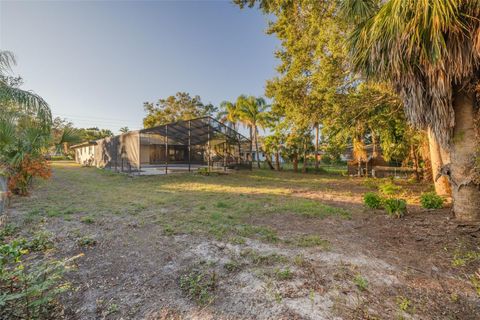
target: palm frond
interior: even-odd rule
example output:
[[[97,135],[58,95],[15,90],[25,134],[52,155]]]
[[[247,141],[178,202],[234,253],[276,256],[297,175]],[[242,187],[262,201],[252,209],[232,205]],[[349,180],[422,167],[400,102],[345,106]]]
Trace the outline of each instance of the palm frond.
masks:
[[[9,51],[0,50],[0,75],[5,75],[6,72],[10,71],[12,66],[16,64],[16,61],[13,53]]]
[[[350,14],[364,17],[356,22],[357,26],[350,36],[352,61],[357,71],[361,72],[369,78],[391,81],[404,102],[408,119],[417,127],[423,129],[430,125],[439,143],[447,147],[451,140],[455,118],[452,103],[452,91],[454,86],[470,86],[472,80],[477,79],[480,71],[480,1],[444,0],[391,0],[382,2],[375,12],[369,14],[366,8],[361,8],[358,0],[347,0],[343,3],[351,9],[343,9]]]

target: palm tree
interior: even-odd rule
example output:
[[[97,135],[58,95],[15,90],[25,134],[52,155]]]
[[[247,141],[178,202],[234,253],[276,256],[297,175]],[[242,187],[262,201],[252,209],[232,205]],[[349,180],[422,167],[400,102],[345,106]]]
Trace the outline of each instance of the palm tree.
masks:
[[[122,133],[126,133],[129,132],[129,128],[126,126],[123,127],[118,130]]]
[[[350,21],[355,21],[355,26],[350,38],[351,56],[356,69],[369,78],[393,83],[404,103],[408,119],[418,128],[430,130],[438,143],[447,150],[451,163],[442,165],[441,173],[449,178],[452,186],[453,210],[458,218],[466,220],[480,220],[480,176],[479,171],[477,125],[474,120],[478,117],[476,102],[476,89],[479,85],[480,63],[480,1],[446,0],[390,0],[386,1],[344,0],[343,11]]]
[[[32,92],[23,90],[17,87],[10,85],[8,81],[8,72],[11,71],[11,67],[16,64],[15,56],[9,51],[4,51],[0,50],[0,106],[4,112],[10,103],[13,103],[20,108],[20,111],[26,114],[34,114],[42,128],[49,131],[52,121],[51,111],[47,103],[38,95]]]
[[[263,98],[259,97],[241,95],[237,100],[238,118],[245,126],[249,128],[250,138],[251,143],[255,140],[257,165],[260,169],[260,165],[259,154],[260,150],[258,146],[258,128],[264,128],[268,123],[269,116],[267,111],[269,107]]]
[[[238,115],[237,105],[235,103],[227,101],[223,101],[220,105],[221,110],[218,112],[217,117],[219,121],[223,123],[227,123],[230,126],[235,130],[237,129],[236,126],[239,120]]]

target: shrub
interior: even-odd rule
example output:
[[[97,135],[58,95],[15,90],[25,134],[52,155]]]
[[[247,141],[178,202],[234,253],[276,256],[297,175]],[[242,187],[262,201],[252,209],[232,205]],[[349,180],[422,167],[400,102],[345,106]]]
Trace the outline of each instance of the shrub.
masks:
[[[390,199],[385,199],[383,202],[384,207],[388,215],[393,216],[399,218],[404,216],[406,212],[407,206],[406,201],[403,199],[389,198]]]
[[[35,158],[27,155],[16,165],[12,166],[11,171],[8,182],[8,188],[12,193],[20,195],[27,195],[29,186],[30,186],[31,182],[34,177],[40,177],[44,179],[48,179],[51,175],[51,170],[49,165],[45,159],[41,158]]]
[[[434,192],[427,192],[422,194],[420,198],[420,202],[422,207],[428,209],[439,209],[443,207],[444,199],[438,195]]]
[[[369,192],[364,195],[364,204],[369,208],[373,209],[377,209],[381,208],[383,199],[382,198],[381,196],[376,193],[372,192]]]

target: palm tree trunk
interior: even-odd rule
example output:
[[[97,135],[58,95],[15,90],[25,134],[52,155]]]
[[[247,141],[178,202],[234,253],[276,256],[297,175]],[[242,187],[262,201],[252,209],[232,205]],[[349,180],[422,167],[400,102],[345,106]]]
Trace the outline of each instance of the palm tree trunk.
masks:
[[[435,190],[438,195],[447,196],[451,196],[451,189],[450,184],[447,177],[442,176],[437,179],[437,177],[443,165],[441,148],[433,135],[432,131],[429,128],[428,132],[430,156],[432,171],[433,181],[434,179]]]
[[[275,169],[272,163],[271,159],[272,157],[270,156],[273,156],[269,153],[265,153],[265,160],[267,163],[267,164],[271,170],[274,170]]]
[[[433,182],[432,169],[430,151],[429,146],[428,137],[426,133],[424,133],[424,139],[422,139],[421,154],[424,163],[423,176],[423,181],[431,183]]]
[[[250,151],[249,149],[250,154],[251,166],[252,169],[253,167],[253,160],[254,162],[253,155],[252,145],[253,143],[253,135],[252,126],[249,126],[250,145]]]
[[[454,184],[452,189],[453,203],[453,210],[456,217],[461,220],[470,221],[480,220],[480,187],[476,165],[477,154],[478,150],[478,138],[475,125],[475,119],[478,119],[478,111],[475,110],[476,100],[474,91],[467,91],[456,89],[453,94],[453,106],[455,113],[455,124],[451,152],[451,168],[450,177]]]
[[[318,169],[319,167],[318,153],[319,149],[319,123],[316,123],[315,126],[315,169]]]
[[[418,168],[419,167],[418,163],[418,160],[417,153],[413,144],[411,146],[411,151],[410,149],[413,165],[413,166],[415,170],[415,178],[417,182],[421,180],[420,179]]]
[[[254,127],[255,137],[256,153],[257,165],[260,170],[260,166],[259,153],[260,151],[258,145],[258,129],[256,125]]]
[[[293,157],[293,166],[294,172],[298,172],[298,154],[294,154]]]

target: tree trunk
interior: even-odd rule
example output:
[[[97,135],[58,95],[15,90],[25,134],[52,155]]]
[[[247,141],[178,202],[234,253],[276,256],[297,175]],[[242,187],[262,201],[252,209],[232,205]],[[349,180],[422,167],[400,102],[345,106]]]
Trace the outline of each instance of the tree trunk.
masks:
[[[450,184],[446,176],[442,176],[437,179],[437,177],[443,165],[441,148],[433,135],[431,129],[428,129],[428,133],[431,165],[432,169],[432,173],[435,187],[435,190],[438,195],[445,196],[451,196],[451,191]]]
[[[296,153],[293,157],[293,166],[294,172],[298,172],[298,156]]]
[[[250,145],[250,151],[251,168],[253,168],[253,160],[254,162],[253,155],[253,146],[252,148],[253,142],[253,133],[252,126],[249,126]]]
[[[451,157],[450,176],[453,183],[452,193],[453,199],[453,210],[456,217],[461,220],[470,221],[475,221],[480,220],[480,186],[478,182],[478,174],[475,169],[476,160],[478,149],[478,137],[476,133],[475,122],[478,111],[475,110],[476,100],[474,91],[455,90],[453,96],[453,105],[455,113],[455,124],[450,157]]]
[[[318,153],[319,145],[319,123],[316,123],[315,126],[315,169],[318,169],[319,167]]]
[[[276,170],[279,171],[280,171],[280,155],[278,151],[275,154],[275,162]]]
[[[418,168],[419,168],[418,161],[417,153],[413,144],[411,144],[411,154],[414,170],[415,168],[415,178],[417,182],[421,180],[420,179]]]
[[[306,173],[307,171],[307,157],[306,146],[304,146],[303,160],[302,173]]]
[[[374,159],[378,157],[377,140],[377,138],[375,133],[372,129],[371,131],[372,145],[372,158],[374,158]]]
[[[255,140],[256,149],[256,153],[257,165],[260,170],[260,164],[259,155],[260,151],[258,145],[258,130],[257,126],[254,126]]]
[[[431,159],[429,145],[429,141],[427,133],[424,133],[424,139],[422,139],[421,154],[424,163],[423,174],[423,181],[431,183],[433,183],[432,167],[431,163]]]
[[[271,170],[274,170],[274,167],[271,160],[271,154],[269,153],[265,153],[265,159],[267,163],[267,164]]]

